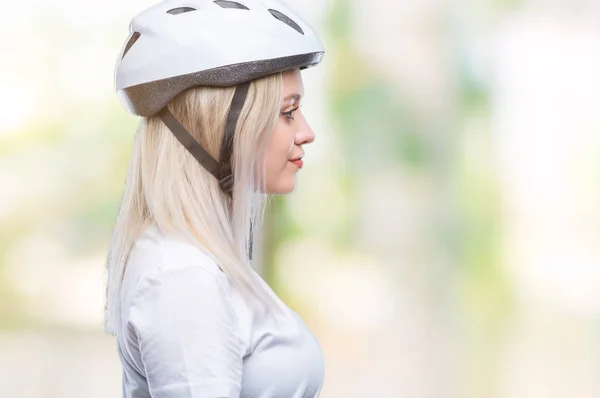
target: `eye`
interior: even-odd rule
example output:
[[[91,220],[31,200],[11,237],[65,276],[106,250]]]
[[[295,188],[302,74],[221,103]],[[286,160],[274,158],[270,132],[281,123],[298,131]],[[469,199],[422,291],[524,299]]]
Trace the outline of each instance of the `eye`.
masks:
[[[286,117],[288,119],[293,121],[294,119],[293,115],[295,111],[297,111],[299,107],[296,107],[287,112],[282,112],[281,115]]]

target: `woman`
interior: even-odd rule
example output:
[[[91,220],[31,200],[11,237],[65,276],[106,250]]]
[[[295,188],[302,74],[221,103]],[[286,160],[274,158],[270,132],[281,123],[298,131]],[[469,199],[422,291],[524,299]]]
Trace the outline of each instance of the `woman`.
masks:
[[[143,117],[135,143],[123,199],[110,244],[107,267],[106,331],[117,336],[118,350],[123,369],[123,397],[187,398],[266,397],[319,397],[324,371],[322,353],[318,343],[297,314],[284,305],[250,265],[252,236],[257,230],[267,194],[285,194],[293,191],[304,153],[303,147],[315,138],[299,108],[303,92],[300,70],[319,64],[324,52],[320,41],[311,28],[292,11],[274,0],[211,1],[207,0],[165,0],[136,16],[116,68],[116,86],[122,103],[129,112]]]

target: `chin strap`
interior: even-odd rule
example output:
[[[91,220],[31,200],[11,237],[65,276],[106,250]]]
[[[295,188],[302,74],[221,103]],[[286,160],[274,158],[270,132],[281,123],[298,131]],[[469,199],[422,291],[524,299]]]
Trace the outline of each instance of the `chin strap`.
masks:
[[[249,255],[249,259],[252,260],[253,256],[253,225],[254,224],[250,223],[249,243],[249,247],[248,249]]]

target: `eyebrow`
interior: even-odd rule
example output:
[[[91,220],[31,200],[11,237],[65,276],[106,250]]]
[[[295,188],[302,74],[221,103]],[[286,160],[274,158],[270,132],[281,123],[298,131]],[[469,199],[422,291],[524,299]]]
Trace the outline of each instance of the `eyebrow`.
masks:
[[[284,101],[292,100],[293,99],[295,101],[301,101],[299,100],[303,97],[299,94],[295,93],[296,94],[291,94],[284,98]]]

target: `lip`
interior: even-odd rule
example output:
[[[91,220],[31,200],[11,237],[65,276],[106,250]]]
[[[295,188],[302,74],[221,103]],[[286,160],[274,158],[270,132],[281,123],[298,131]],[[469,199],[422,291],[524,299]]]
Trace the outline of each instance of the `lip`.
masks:
[[[291,164],[292,163],[298,167],[298,169],[301,169],[303,166],[303,161],[300,159],[296,159],[298,160],[292,160],[294,161],[290,160]]]
[[[303,167],[303,163],[302,158],[304,157],[304,153],[302,153],[295,158],[288,160],[292,163],[299,169],[300,169]]]
[[[304,153],[301,153],[300,155],[292,159],[289,160],[292,162],[294,162],[300,160],[304,157]]]

